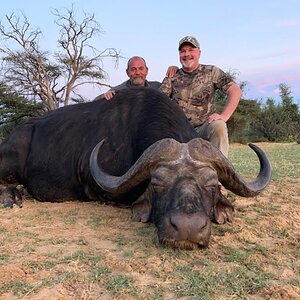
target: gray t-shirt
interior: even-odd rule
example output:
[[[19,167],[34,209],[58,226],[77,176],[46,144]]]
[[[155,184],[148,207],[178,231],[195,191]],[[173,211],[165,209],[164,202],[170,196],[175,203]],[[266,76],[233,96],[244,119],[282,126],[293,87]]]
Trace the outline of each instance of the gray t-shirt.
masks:
[[[111,88],[109,91],[118,91],[127,88],[131,88],[133,87],[130,80],[128,80],[119,85]],[[146,79],[144,87],[148,87],[158,89],[160,88],[161,83],[157,81],[147,81]],[[98,100],[103,99],[103,94],[102,94],[98,96],[92,101],[94,101]]]

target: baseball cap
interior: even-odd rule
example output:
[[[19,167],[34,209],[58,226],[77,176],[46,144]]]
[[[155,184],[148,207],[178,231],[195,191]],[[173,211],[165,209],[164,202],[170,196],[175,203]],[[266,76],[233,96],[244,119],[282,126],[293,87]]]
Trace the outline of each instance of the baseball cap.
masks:
[[[196,38],[192,36],[187,36],[183,38],[179,41],[179,45],[178,50],[180,50],[180,49],[182,45],[182,44],[187,43],[188,43],[192,44],[195,48],[199,48],[200,50],[200,45]]]

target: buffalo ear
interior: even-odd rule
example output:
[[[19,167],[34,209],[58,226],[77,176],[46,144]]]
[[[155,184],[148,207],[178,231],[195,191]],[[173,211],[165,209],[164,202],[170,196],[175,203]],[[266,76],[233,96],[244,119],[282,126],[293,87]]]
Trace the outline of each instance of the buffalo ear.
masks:
[[[214,206],[213,209],[213,221],[218,224],[223,224],[227,222],[231,222],[233,220],[235,213],[234,207],[233,206],[229,200],[220,193],[220,195],[218,200]]]
[[[150,220],[151,211],[152,207],[150,194],[149,188],[132,204],[131,208],[132,212],[132,219],[135,221],[146,223],[147,222]]]

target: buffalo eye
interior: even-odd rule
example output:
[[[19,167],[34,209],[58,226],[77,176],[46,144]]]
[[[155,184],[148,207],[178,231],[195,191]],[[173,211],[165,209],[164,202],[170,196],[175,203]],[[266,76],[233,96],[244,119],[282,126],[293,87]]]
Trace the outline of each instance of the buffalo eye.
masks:
[[[161,167],[157,169],[152,173],[151,180],[151,184],[156,187],[164,187],[169,186],[172,179],[172,171],[169,169],[165,167]]]

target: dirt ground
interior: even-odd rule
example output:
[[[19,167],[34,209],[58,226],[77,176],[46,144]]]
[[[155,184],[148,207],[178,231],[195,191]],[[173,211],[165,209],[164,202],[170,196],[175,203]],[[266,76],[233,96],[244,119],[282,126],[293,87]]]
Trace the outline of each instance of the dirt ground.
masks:
[[[236,209],[236,216],[232,223],[223,225],[214,225],[210,244],[208,249],[189,251],[177,250],[161,247],[158,243],[154,225],[132,222],[130,209],[126,209],[92,202],[41,203],[31,199],[25,199],[23,208],[0,209],[0,299],[198,299],[300,299],[299,274],[300,266],[299,262],[300,178],[277,184],[272,184],[260,196],[250,199],[245,199],[231,195]]]

